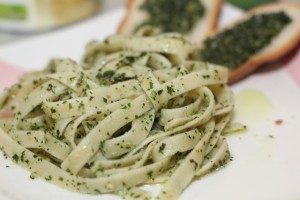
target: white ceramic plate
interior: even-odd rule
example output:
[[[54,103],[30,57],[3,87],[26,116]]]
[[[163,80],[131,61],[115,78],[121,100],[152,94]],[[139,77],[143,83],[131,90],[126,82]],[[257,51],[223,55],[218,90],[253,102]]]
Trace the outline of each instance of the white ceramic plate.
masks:
[[[236,96],[236,113],[235,120],[242,122],[248,126],[248,132],[229,136],[228,140],[233,160],[226,168],[204,177],[194,182],[185,190],[180,199],[191,200],[197,199],[214,200],[300,200],[300,134],[299,130],[300,114],[300,50],[288,62],[265,67],[261,70],[232,86],[234,92]],[[16,81],[17,77],[24,71],[43,68],[51,57],[70,57],[76,60],[80,60],[85,44],[93,39],[101,39],[115,32],[117,26],[124,13],[123,9],[115,11],[83,22],[79,24],[0,47],[0,90]],[[104,199],[109,200],[120,199],[112,195],[87,195],[75,193],[64,190],[42,180],[33,180],[29,178],[30,173],[7,159],[0,153],[0,200],[94,200]],[[224,24],[239,15],[240,11],[233,7],[226,5],[223,10],[220,24]],[[150,186],[146,188],[156,193],[160,186]]]

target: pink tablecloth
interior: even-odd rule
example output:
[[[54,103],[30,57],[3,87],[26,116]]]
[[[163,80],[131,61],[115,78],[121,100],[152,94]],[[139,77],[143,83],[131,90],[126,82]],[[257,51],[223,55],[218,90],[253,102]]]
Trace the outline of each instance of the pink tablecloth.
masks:
[[[10,86],[17,82],[18,79],[25,71],[19,67],[15,66],[4,61],[1,61],[0,59],[0,91],[1,91],[5,88]]]

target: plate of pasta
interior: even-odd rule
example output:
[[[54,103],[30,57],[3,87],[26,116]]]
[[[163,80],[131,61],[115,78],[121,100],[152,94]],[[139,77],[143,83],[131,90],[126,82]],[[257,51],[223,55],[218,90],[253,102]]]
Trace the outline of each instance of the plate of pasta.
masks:
[[[233,85],[228,85],[228,70],[221,66],[189,59],[189,55],[194,51],[193,47],[185,37],[176,33],[168,33],[145,37],[141,35],[129,36],[113,34],[123,14],[124,10],[118,10],[86,21],[79,25],[48,33],[4,46],[0,50],[0,117],[0,145],[1,149],[0,164],[0,198],[4,200],[35,199],[53,200],[58,199],[72,200],[117,199],[185,199],[227,200],[250,199],[265,200],[300,199],[300,192],[297,187],[299,180],[300,135],[297,133],[300,110],[296,108],[300,98],[299,50],[287,61],[270,65]],[[224,5],[220,23],[224,24],[240,14],[239,10],[229,5]]]

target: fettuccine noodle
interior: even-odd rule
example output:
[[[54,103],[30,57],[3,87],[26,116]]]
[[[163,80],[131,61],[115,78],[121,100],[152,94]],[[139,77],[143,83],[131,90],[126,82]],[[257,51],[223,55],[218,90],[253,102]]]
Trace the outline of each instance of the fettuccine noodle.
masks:
[[[82,63],[78,64],[70,59],[55,59],[50,62],[46,69],[24,75],[18,83],[3,92],[0,98],[0,110],[13,112],[13,117],[0,119],[0,146],[5,153],[16,162],[32,172],[31,177],[42,177],[46,180],[73,191],[92,194],[115,193],[127,198],[151,199],[151,195],[138,187],[145,184],[162,183],[162,188],[156,199],[177,199],[193,179],[224,165],[230,157],[226,139],[222,133],[230,122],[233,108],[233,96],[227,84],[227,69],[220,66],[189,60],[193,48],[189,42],[178,34],[164,34],[156,36],[131,36],[113,35],[101,42],[94,41],[88,45]]]

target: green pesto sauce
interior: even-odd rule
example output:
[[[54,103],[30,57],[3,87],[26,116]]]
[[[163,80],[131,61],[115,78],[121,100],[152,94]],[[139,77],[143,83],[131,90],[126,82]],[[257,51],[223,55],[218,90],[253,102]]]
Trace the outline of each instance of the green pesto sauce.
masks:
[[[204,61],[213,63],[225,66],[232,70],[236,69],[239,66],[261,50],[271,42],[271,40],[281,32],[285,26],[291,22],[291,19],[283,12],[277,12],[273,13],[256,15],[246,21],[237,25],[233,28],[216,35],[215,37],[209,38],[204,41],[204,47],[200,50],[199,55],[200,59]]]
[[[145,21],[136,28],[138,29],[146,25],[153,26],[159,28],[163,32],[175,32],[186,33],[190,32],[198,20],[203,16],[205,12],[205,8],[202,3],[198,0],[175,0],[177,1],[171,0],[146,0],[140,8],[141,9],[147,12],[150,16],[149,20]]]
[[[137,79],[137,77],[136,76],[130,77],[125,75],[127,74],[123,73],[117,74],[113,71],[109,70],[102,73],[103,72],[98,72],[96,76],[97,80],[98,80],[100,85],[104,85],[108,86],[116,83],[125,81],[133,79]]]

